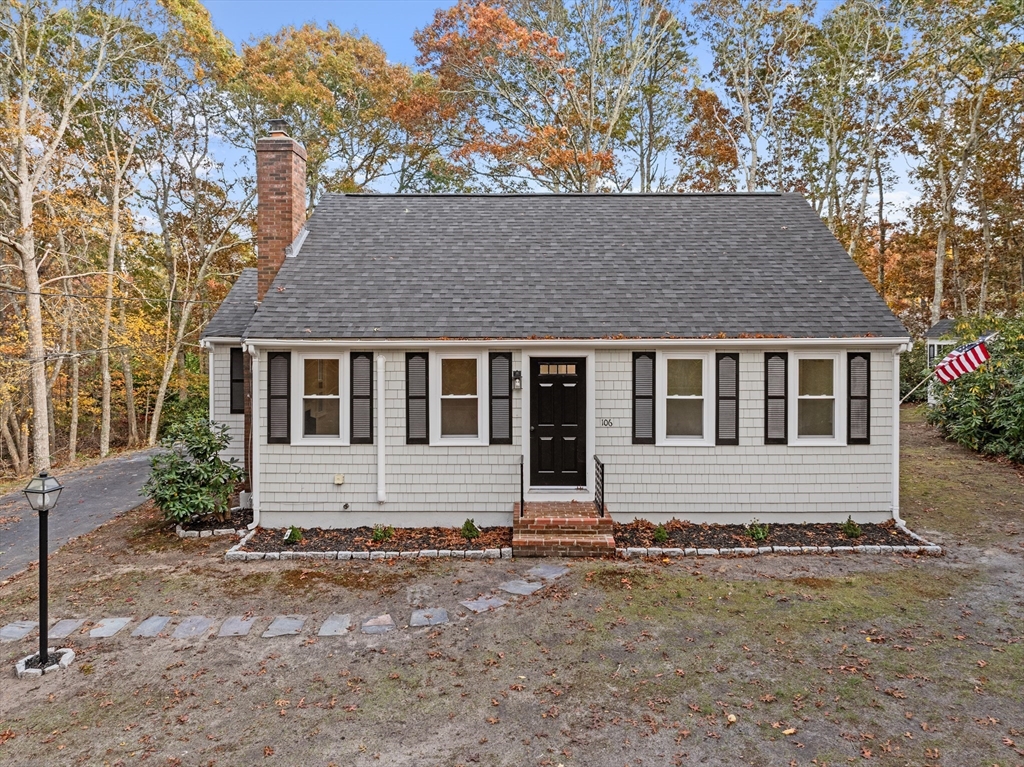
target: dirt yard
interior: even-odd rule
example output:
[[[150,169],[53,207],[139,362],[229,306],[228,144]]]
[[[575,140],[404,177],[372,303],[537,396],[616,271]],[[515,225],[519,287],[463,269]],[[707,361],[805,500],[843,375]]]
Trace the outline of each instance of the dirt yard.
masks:
[[[950,765],[1024,765],[1024,469],[976,456],[938,439],[916,410],[904,410],[902,509],[909,526],[946,547],[946,557],[836,555],[652,562],[571,561],[568,575],[491,613],[473,614],[458,604],[530,569],[538,560],[224,563],[227,539],[178,540],[147,508],[134,511],[65,548],[51,560],[51,618],[133,616],[133,624],[112,638],[95,640],[81,633],[59,643],[80,653],[69,671],[31,681],[14,679],[13,662],[34,650],[33,637],[0,646],[0,761],[5,765],[564,765]],[[244,638],[146,639],[129,637],[141,619],[154,615],[212,617],[261,616]],[[0,589],[0,625],[37,615],[34,570]],[[301,636],[262,638],[271,616],[289,612],[310,616]],[[358,629],[340,637],[316,637],[318,625],[331,613],[350,613]],[[407,627],[415,607],[445,607],[452,622],[431,628]],[[385,612],[399,625],[391,634],[359,634],[358,622]]]

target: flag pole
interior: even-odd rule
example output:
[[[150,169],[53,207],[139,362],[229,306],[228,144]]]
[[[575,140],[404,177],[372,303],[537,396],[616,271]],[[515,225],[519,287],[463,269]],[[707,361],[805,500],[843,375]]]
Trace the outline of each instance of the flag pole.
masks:
[[[914,387],[900,400],[899,404],[903,404],[907,398],[923,385],[931,379],[935,374],[935,370],[931,370],[933,371],[925,378]]]

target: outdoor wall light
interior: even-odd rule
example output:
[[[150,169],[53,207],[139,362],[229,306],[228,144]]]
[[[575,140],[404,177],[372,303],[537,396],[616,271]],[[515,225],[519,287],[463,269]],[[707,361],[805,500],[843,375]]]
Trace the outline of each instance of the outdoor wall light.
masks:
[[[513,389],[518,390],[522,390],[522,374],[520,370],[514,370],[512,373],[512,377]]]
[[[48,513],[57,503],[63,487],[55,477],[49,476],[46,471],[41,471],[37,477],[33,477],[23,491],[31,508],[38,513],[39,523],[39,656],[40,668],[45,668],[48,664]]]

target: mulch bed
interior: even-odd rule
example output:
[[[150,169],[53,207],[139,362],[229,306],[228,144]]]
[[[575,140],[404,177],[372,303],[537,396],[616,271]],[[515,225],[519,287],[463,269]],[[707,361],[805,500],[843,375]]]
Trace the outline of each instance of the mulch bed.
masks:
[[[861,535],[855,538],[846,537],[840,524],[770,524],[767,539],[754,541],[745,525],[726,525],[694,524],[673,519],[664,525],[669,538],[665,542],[654,542],[656,525],[646,520],[636,520],[625,524],[615,523],[614,536],[618,548],[640,547],[681,548],[755,548],[761,546],[842,546],[867,545],[921,545],[919,541],[906,534],[891,521],[878,524],[861,524]]]
[[[469,541],[461,535],[460,528],[433,527],[417,528],[393,528],[393,536],[385,541],[373,542],[373,528],[365,527],[344,529],[330,529],[314,528],[302,529],[303,539],[295,544],[284,543],[285,530],[259,528],[243,547],[244,551],[260,552],[299,551],[382,551],[465,550],[497,549],[512,546],[512,527],[480,528],[480,536]]]
[[[218,520],[212,515],[205,515],[181,526],[184,531],[200,531],[231,528],[237,530],[246,528],[253,520],[253,514],[252,509],[242,509],[234,508],[228,520],[222,521]]]

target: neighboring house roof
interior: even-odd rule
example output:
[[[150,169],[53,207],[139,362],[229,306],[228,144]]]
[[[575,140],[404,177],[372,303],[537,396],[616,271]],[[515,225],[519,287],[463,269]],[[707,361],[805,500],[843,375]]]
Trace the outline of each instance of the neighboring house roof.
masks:
[[[925,339],[939,339],[953,331],[955,321],[951,318],[945,318],[940,320],[928,329],[925,334]]]
[[[202,333],[202,338],[242,338],[245,334],[246,328],[254,313],[257,294],[257,278],[258,272],[256,268],[244,268],[228,294]]]
[[[409,338],[686,338],[723,336],[830,337],[907,337],[907,332],[807,202],[798,194],[404,195],[325,195],[307,225],[308,234],[296,258],[287,258],[246,332],[248,338]]]

